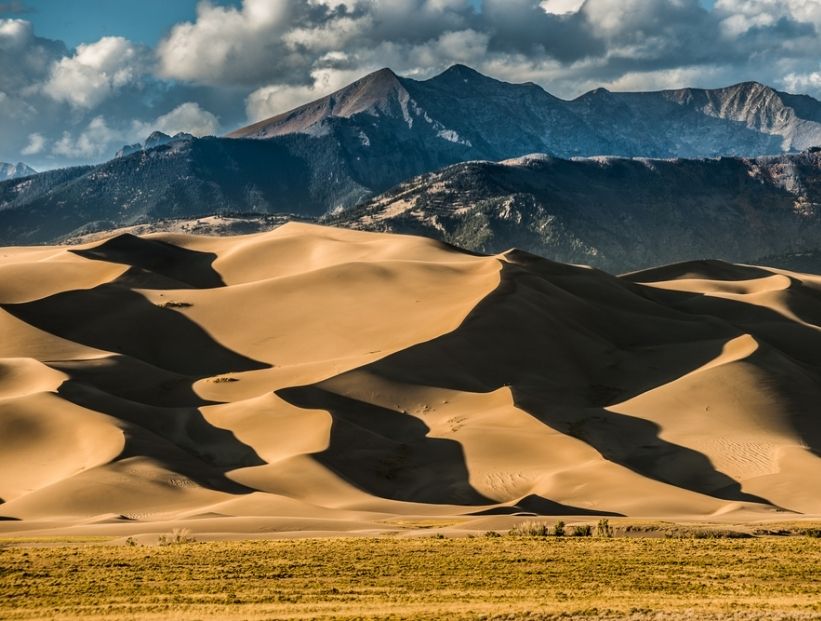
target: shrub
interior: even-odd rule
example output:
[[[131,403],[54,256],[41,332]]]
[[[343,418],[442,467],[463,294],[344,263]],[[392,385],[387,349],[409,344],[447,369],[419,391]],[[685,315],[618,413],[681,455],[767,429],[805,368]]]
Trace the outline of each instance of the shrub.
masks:
[[[600,519],[597,524],[596,529],[596,536],[604,538],[613,538],[613,530],[609,523],[609,519]]]
[[[501,537],[501,536],[498,532],[494,531],[490,530],[492,531],[486,531],[484,534],[485,537],[490,538],[494,538]]]
[[[815,538],[821,538],[821,528],[809,528],[804,530],[803,530],[802,534],[805,536]]]
[[[195,538],[191,535],[189,530],[184,528],[175,528],[169,535],[161,535],[158,539],[158,544],[162,546],[185,544],[196,542]]]
[[[515,525],[508,533],[513,536],[534,537],[545,537],[549,536],[550,532],[549,526],[544,523],[532,521],[529,522],[525,522]]]
[[[573,525],[571,532],[571,536],[576,537],[590,537],[592,534],[592,527],[586,524],[584,525]]]
[[[565,523],[561,520],[555,523],[553,533],[555,537],[561,537],[565,535]]]
[[[129,536],[125,541],[125,545],[132,547],[139,545],[137,541],[134,537]]]

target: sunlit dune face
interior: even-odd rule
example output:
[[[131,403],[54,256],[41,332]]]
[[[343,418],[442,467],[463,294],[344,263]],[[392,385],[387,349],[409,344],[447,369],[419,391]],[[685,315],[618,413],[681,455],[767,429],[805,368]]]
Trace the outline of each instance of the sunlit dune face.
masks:
[[[784,510],[821,514],[813,473],[821,472],[817,404],[821,308],[815,280],[799,274],[718,263],[666,267],[620,278],[514,251],[495,256],[472,255],[431,240],[290,224],[268,233],[232,238],[126,235],[71,248],[0,251],[0,429],[12,442],[0,447],[2,516],[70,523],[112,513],[136,520],[185,519],[204,513],[231,517],[320,519],[351,525],[390,515],[450,516],[526,512],[556,515],[715,516],[761,517]]]

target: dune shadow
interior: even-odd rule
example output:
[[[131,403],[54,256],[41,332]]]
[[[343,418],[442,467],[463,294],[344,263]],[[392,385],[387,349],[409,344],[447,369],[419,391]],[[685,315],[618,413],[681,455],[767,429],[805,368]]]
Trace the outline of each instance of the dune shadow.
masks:
[[[487,505],[497,502],[481,495],[470,483],[462,446],[457,442],[446,439],[428,437],[429,428],[416,417],[339,395],[315,386],[278,389],[275,394],[289,403],[304,409],[321,409],[330,412],[332,419],[329,447],[325,450],[311,455],[317,461],[360,489],[377,496],[394,500],[432,504]]]
[[[635,283],[656,282],[687,277],[699,279],[718,280],[728,282],[761,279],[771,277],[773,273],[761,267],[749,265],[740,265],[714,259],[703,259],[670,264],[628,273],[619,277],[623,280]]]
[[[69,251],[87,259],[122,264],[131,266],[128,277],[132,282],[140,273],[146,281],[146,287],[166,289],[189,288],[207,289],[226,286],[223,279],[212,267],[217,254],[190,250],[158,240],[143,238],[128,234],[123,234],[107,240],[99,245],[92,248]]]
[[[198,407],[212,405],[217,403],[203,398],[193,390],[193,377],[154,366],[141,360],[124,355],[114,355],[97,359],[48,361],[49,366],[66,374],[74,381],[97,388],[113,396],[154,406],[170,408],[179,407]]]
[[[57,390],[60,397],[81,407],[112,416],[122,424],[126,439],[125,447],[115,461],[136,457],[148,458],[181,475],[168,481],[169,485],[183,487],[193,482],[208,489],[237,494],[255,491],[229,479],[226,475],[230,470],[266,464],[252,447],[239,440],[231,431],[213,426],[204,417],[198,408],[209,403],[198,396],[192,386],[199,380],[221,374],[269,368],[268,364],[249,358],[222,345],[181,311],[155,305],[142,295],[119,284],[105,284],[92,289],[67,291],[27,303],[1,305],[4,310],[32,326],[63,339],[117,354],[103,359],[56,361],[48,364],[70,376]]]
[[[455,331],[399,352],[366,367],[369,372],[393,381],[470,392],[490,392],[506,386],[511,390],[515,405],[552,429],[582,440],[598,451],[603,457],[648,478],[724,500],[772,504],[766,499],[742,492],[738,482],[715,468],[707,455],[664,439],[656,423],[604,409],[607,404],[617,403],[674,380],[718,357],[725,342],[739,335],[732,327],[700,321],[637,295],[636,287],[604,274],[515,254],[508,256],[515,262],[503,264],[500,286],[477,305]],[[668,359],[656,351],[659,345],[680,347],[687,355]],[[629,311],[622,317],[615,311],[621,301]],[[691,341],[699,336],[705,341],[694,351]],[[659,325],[673,331],[665,337],[660,336]],[[619,367],[630,367],[631,373],[618,373]],[[651,316],[657,325],[646,325]],[[615,377],[617,386],[606,384]]]
[[[470,515],[480,516],[485,515],[514,515],[518,513],[530,513],[535,515],[554,516],[570,515],[575,516],[598,516],[621,517],[625,514],[595,509],[583,508],[556,502],[535,494],[531,494],[524,497],[511,506],[500,506],[471,513]]]
[[[190,480],[205,488],[233,494],[249,493],[256,491],[226,478],[226,473],[237,468],[260,466],[266,463],[255,450],[238,439],[232,431],[212,426],[196,407],[158,407],[114,396],[95,387],[70,379],[62,383],[57,392],[64,399],[86,409],[102,412],[124,423],[125,445],[117,461],[133,457],[149,458],[186,478],[174,481]]]
[[[791,285],[783,302],[787,308],[808,325],[793,321],[779,313],[766,307],[726,298],[647,287],[646,295],[681,312],[697,316],[707,314],[717,317],[741,332],[751,334],[761,346],[746,359],[749,363],[769,371],[765,384],[762,380],[762,389],[777,394],[780,402],[786,404],[791,423],[809,450],[821,458],[821,418],[815,405],[821,390],[821,331],[813,327],[821,325],[821,292],[800,285],[792,278]]]
[[[25,322],[51,334],[88,346],[132,357],[157,367],[187,376],[206,377],[222,373],[247,371],[268,368],[267,364],[254,360],[232,351],[218,343],[202,328],[179,311],[154,304],[137,292],[116,284],[104,284],[92,289],[67,291],[26,303],[0,305],[6,311]],[[177,304],[188,304],[184,299]]]

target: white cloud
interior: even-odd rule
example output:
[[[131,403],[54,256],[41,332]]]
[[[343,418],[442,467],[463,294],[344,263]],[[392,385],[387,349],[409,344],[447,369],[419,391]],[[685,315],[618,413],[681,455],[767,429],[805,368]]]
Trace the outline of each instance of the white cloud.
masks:
[[[219,127],[218,119],[211,113],[203,109],[197,103],[187,102],[149,122],[134,121],[112,125],[111,121],[100,115],[95,117],[77,134],[66,131],[55,141],[50,154],[73,160],[81,159],[95,161],[111,157],[116,149],[123,145],[142,141],[152,132],[156,130],[172,135],[181,132],[191,133],[196,136],[212,135],[216,133]]]
[[[715,7],[715,12],[721,17],[723,26],[728,34],[737,35],[748,31],[752,28],[773,26],[781,19],[789,19],[803,23],[814,24],[817,28],[821,28],[821,3],[817,0],[716,0]]]
[[[6,50],[23,48],[30,43],[33,38],[33,31],[30,22],[19,19],[0,19],[0,49]]]
[[[443,33],[436,42],[435,46],[437,59],[442,58],[448,58],[452,62],[464,62],[469,63],[484,56],[487,51],[489,40],[489,35],[468,29],[469,30],[456,31]]]
[[[101,115],[92,119],[86,127],[78,136],[74,137],[68,132],[64,132],[62,136],[54,145],[52,149],[52,154],[72,159],[96,159],[107,154],[113,144],[124,141],[124,136],[122,132],[111,129]]]
[[[783,80],[784,88],[793,93],[801,93],[809,91],[821,92],[821,71],[813,71],[815,72],[801,74],[795,73],[791,73],[786,75]]]
[[[198,137],[216,134],[219,128],[219,122],[216,116],[193,102],[187,102],[180,105],[170,112],[159,117],[152,122],[146,123],[135,123],[133,133],[137,138],[144,137],[154,131],[159,131],[171,135],[182,132],[191,134]]]
[[[584,2],[584,0],[544,0],[541,2],[541,6],[547,13],[560,14],[575,13],[580,9]]]
[[[313,81],[312,85],[290,85],[284,84],[270,85],[256,90],[249,95],[246,100],[246,112],[248,120],[253,122],[274,116],[305,103],[325,96],[335,91],[361,76],[358,72],[344,71],[329,69],[319,69],[314,71],[312,75]]]
[[[50,77],[41,89],[46,95],[57,101],[65,101],[76,107],[83,108],[94,108],[120,88],[136,81],[143,75],[145,69],[139,48],[126,39],[119,37],[104,37],[95,43],[80,45],[73,56],[62,58],[52,66]]]
[[[252,81],[270,72],[270,63],[287,63],[288,59],[278,58],[271,53],[294,3],[283,0],[244,0],[241,9],[213,5],[205,0],[198,5],[197,20],[176,25],[166,39],[160,43],[157,50],[160,66],[160,74],[165,77],[207,83],[240,83]]]
[[[24,155],[36,155],[42,152],[45,148],[47,141],[43,135],[35,132],[30,134],[28,138],[28,144],[22,149],[21,153]]]

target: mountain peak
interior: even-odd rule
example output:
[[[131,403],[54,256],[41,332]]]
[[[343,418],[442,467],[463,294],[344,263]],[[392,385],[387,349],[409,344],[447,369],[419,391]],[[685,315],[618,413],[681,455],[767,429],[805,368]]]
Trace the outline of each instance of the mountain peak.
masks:
[[[392,100],[408,96],[401,80],[390,68],[385,67],[366,75],[352,83],[326,96],[289,111],[284,112],[228,134],[231,138],[266,138],[291,133],[305,133],[320,135],[324,132],[323,122],[329,118],[336,117],[347,118],[367,111],[386,110]]]
[[[171,136],[159,130],[155,130],[147,137],[144,144],[146,149],[150,148],[164,144],[171,140]]]
[[[398,76],[390,67],[384,67],[369,74],[368,74],[358,81],[365,81],[398,80]]]
[[[23,162],[17,162],[16,164],[0,162],[0,181],[14,179],[29,176],[37,173],[38,172]]]
[[[485,76],[476,70],[466,65],[457,63],[451,66],[436,77],[477,77],[488,78]]]
[[[439,84],[470,83],[474,84],[485,83],[502,84],[500,81],[485,75],[472,68],[462,64],[454,64],[441,73],[427,80],[428,83]]]
[[[771,87],[759,82],[755,81],[745,81],[734,85],[729,88],[749,89],[762,90],[760,89],[772,90]]]

